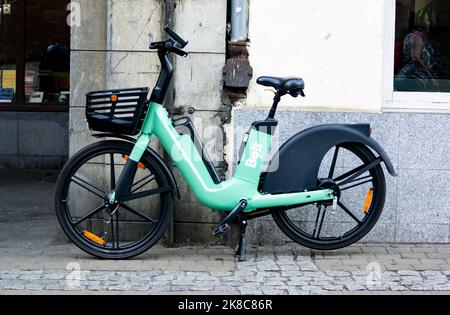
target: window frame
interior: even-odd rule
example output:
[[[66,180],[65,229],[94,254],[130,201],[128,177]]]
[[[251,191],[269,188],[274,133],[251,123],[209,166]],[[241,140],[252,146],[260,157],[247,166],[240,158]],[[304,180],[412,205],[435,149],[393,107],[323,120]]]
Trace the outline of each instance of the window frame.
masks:
[[[0,112],[4,111],[27,112],[69,112],[69,104],[63,103],[29,103],[25,102],[25,70],[26,32],[26,14],[27,0],[16,0],[17,7],[16,34],[17,49],[16,52],[16,95],[15,100],[11,103],[2,103],[0,106]],[[6,1],[0,0],[0,5],[3,5]]]
[[[432,92],[403,92],[394,90],[394,65],[395,43],[396,0],[384,0],[385,7],[384,10],[384,26],[385,24],[383,47],[384,54],[383,69],[383,93],[382,112],[413,112],[450,113],[450,93]]]

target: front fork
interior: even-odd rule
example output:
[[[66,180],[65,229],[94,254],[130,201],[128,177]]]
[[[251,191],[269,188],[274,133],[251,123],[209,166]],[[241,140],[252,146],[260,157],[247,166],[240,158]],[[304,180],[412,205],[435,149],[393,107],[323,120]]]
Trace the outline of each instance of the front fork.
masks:
[[[133,184],[139,162],[145,152],[147,148],[150,143],[152,135],[150,134],[141,134],[138,138],[128,159],[120,175],[115,188],[109,193],[107,198],[110,204],[114,204],[121,200],[125,196],[130,193],[130,188]]]

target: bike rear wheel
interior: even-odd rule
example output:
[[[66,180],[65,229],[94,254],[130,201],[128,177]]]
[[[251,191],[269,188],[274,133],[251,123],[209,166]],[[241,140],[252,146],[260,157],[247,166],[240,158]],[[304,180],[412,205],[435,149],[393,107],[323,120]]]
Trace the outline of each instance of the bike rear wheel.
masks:
[[[112,205],[107,202],[107,194],[113,190],[125,163],[132,151],[133,144],[122,141],[102,141],[86,147],[72,157],[67,163],[61,172],[57,182],[55,197],[56,213],[62,228],[71,241],[84,251],[97,257],[109,259],[123,259],[133,257],[147,250],[157,242],[167,228],[174,207],[173,196],[173,187],[170,179],[159,163],[149,153],[145,153],[138,166],[135,178],[128,195],[128,201]]]
[[[272,210],[272,215],[279,228],[292,240],[302,245],[313,249],[324,250],[332,250],[349,246],[362,238],[374,227],[382,212],[385,200],[386,187],[384,174],[380,163],[353,179],[351,177],[376,160],[375,155],[364,145],[356,143],[345,143],[335,147],[325,157],[319,170],[318,189],[337,187],[338,197],[336,210],[332,210],[332,206],[328,203],[318,203],[292,208],[280,208]]]

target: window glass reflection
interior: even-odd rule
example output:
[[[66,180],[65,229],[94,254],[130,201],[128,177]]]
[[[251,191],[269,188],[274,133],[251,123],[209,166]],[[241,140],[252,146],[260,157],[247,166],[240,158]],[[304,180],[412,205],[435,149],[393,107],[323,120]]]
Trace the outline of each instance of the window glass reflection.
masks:
[[[446,0],[396,0],[396,29],[394,86],[396,91],[427,92],[450,92],[450,1]]]

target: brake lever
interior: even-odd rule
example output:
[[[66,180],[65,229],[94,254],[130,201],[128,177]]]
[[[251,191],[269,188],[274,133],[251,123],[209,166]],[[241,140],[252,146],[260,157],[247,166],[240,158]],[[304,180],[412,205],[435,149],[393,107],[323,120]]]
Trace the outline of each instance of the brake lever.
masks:
[[[173,47],[169,50],[172,52],[178,55],[183,57],[187,57],[189,54],[189,53],[178,48],[174,47]]]
[[[160,41],[156,42],[151,42],[149,48],[152,49],[158,49],[164,47],[165,43],[165,41]]]

